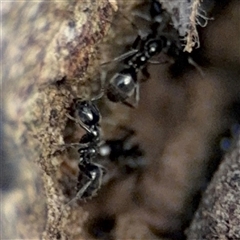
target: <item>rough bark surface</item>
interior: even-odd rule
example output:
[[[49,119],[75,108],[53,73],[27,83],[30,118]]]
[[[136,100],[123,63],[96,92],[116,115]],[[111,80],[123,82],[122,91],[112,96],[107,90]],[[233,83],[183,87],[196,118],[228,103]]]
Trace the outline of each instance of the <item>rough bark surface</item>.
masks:
[[[216,239],[240,239],[240,169],[240,141],[238,140],[237,144],[231,152],[225,156],[224,160],[221,165],[204,195],[201,203],[198,210],[195,214],[194,220],[191,225],[187,232],[188,239],[205,239],[209,240]]]
[[[4,100],[4,126],[6,140],[4,144],[10,161],[21,170],[17,179],[18,185],[10,194],[4,194],[2,201],[4,221],[2,234],[3,238],[40,239],[65,239],[82,238],[81,226],[87,214],[79,207],[70,215],[70,208],[64,206],[67,200],[63,190],[63,185],[68,183],[61,166],[65,155],[57,146],[64,143],[64,130],[66,126],[67,118],[65,114],[72,103],[73,98],[77,96],[89,96],[91,91],[91,85],[96,79],[90,77],[91,70],[98,67],[96,59],[97,44],[102,40],[110,25],[105,19],[110,19],[113,11],[117,6],[115,2],[103,1],[94,3],[90,1],[83,2],[79,1],[63,2],[2,2],[3,14],[3,56],[2,60],[3,68],[3,87],[2,96]],[[12,151],[14,142],[18,146],[14,151],[20,153],[13,155]],[[88,69],[89,74],[85,74]]]

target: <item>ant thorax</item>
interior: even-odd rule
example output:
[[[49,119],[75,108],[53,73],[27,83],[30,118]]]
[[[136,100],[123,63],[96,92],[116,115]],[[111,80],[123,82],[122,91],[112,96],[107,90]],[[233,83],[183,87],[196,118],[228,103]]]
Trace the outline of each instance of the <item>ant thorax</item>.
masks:
[[[85,164],[87,162],[92,162],[95,158],[98,153],[98,151],[97,147],[92,144],[91,145],[85,148],[80,148],[78,151],[80,155],[79,163],[81,164]]]
[[[163,38],[157,38],[153,36],[147,36],[149,37],[145,40],[146,39],[141,40],[143,45],[141,49],[139,49],[139,51],[129,59],[128,59],[125,61],[127,66],[129,66],[133,67],[136,73],[143,68],[146,67],[147,64],[150,59],[151,58],[156,55],[162,51],[163,47],[167,47],[164,45],[165,43]]]

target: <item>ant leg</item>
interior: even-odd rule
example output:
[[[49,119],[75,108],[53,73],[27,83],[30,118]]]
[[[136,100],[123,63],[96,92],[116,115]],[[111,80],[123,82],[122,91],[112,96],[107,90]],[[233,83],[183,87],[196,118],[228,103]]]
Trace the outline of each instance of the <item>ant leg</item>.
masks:
[[[78,178],[78,182],[77,187],[78,191],[76,195],[76,198],[84,199],[89,198],[95,196],[97,192],[100,188],[102,184],[103,179],[103,175],[106,173],[106,169],[100,165],[99,164],[91,163],[87,162],[89,163],[83,164],[79,164],[79,170],[80,170]]]
[[[97,96],[93,97],[91,101],[95,101],[101,99],[105,94],[105,90],[106,86],[105,86],[106,84],[107,74],[106,70],[102,70],[100,76],[100,88],[99,92]]]
[[[73,202],[77,200],[84,200],[82,201],[86,200],[82,198],[83,195],[87,190],[91,183],[91,179],[89,179],[77,193],[75,197],[66,203],[65,206],[69,205]]]
[[[103,97],[104,93],[104,87],[101,86],[100,93],[98,95],[91,99],[91,101],[95,101],[101,99]],[[102,84],[101,83],[101,85],[102,85]]]
[[[61,148],[77,148],[77,147],[81,148],[85,148],[89,146],[89,143],[76,143],[62,144],[57,144],[53,143],[53,147],[54,146]]]
[[[135,104],[133,104],[127,101],[123,101],[122,103],[127,106],[132,108],[136,108],[138,106]]]
[[[138,35],[134,41],[131,47],[131,50],[111,60],[100,64],[102,66],[109,64],[113,62],[120,62],[132,56],[138,52],[139,50],[137,48],[141,40],[141,37]]]
[[[134,103],[131,103],[127,101],[122,101],[123,104],[127,106],[132,108],[136,108],[138,107],[138,103],[140,98],[139,95],[140,97],[139,90],[139,84],[137,84],[134,91]]]
[[[111,60],[100,64],[100,66],[103,66],[109,64],[113,62],[120,62],[124,60],[129,57],[130,57],[139,51],[140,50],[134,49],[131,50]]]
[[[138,47],[141,40],[141,36],[139,34],[134,41],[131,47],[131,50],[111,60],[100,64],[100,66],[104,66],[113,62],[120,62],[132,56],[138,52],[139,50],[136,48]]]
[[[200,74],[203,78],[205,75],[200,66],[190,57],[188,57],[188,63],[193,66],[197,69],[197,72],[198,70]]]
[[[80,122],[75,118],[70,115],[71,114],[66,113],[66,115],[65,113],[66,117],[78,124],[80,124]]]
[[[170,63],[170,61],[164,60],[165,61],[160,61],[148,60],[148,63],[155,65],[164,64]]]
[[[80,121],[77,119],[73,117],[67,113],[64,115],[68,116],[66,117],[78,124],[85,130],[89,133],[91,133],[90,129]]]
[[[141,38],[139,34],[134,41],[131,47],[133,49],[137,49],[138,46],[141,40]]]
[[[135,104],[137,108],[140,98],[140,87],[139,82],[137,85],[136,83],[135,94]]]
[[[141,82],[143,82],[147,81],[150,77],[150,75],[147,69],[147,66],[145,66],[141,71],[143,78],[142,77]]]
[[[91,184],[92,183],[92,179],[89,178],[86,182],[85,184],[84,182],[84,184],[78,191],[75,197],[77,199],[81,199],[83,196],[86,191],[87,193],[87,190]]]

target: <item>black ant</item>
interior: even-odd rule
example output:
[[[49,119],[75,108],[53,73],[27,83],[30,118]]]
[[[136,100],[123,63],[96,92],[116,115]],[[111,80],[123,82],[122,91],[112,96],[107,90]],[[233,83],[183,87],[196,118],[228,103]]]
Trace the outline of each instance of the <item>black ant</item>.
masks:
[[[114,59],[113,61],[123,61],[125,67],[120,71],[113,76],[110,80],[107,87],[106,92],[108,99],[114,102],[121,102],[126,105],[130,107],[136,107],[138,103],[139,99],[139,83],[137,79],[137,75],[140,70],[147,79],[149,76],[146,65],[152,57],[162,52],[162,51],[167,52],[172,48],[175,43],[169,36],[162,34],[163,35],[158,34],[159,30],[158,29],[161,24],[165,25],[161,16],[164,15],[165,11],[163,11],[159,2],[154,0],[151,5],[150,10],[151,19],[152,23],[150,26],[151,31],[145,37],[141,37],[138,35],[133,44],[130,51]],[[135,100],[133,104],[128,101],[129,98],[134,95]],[[175,47],[174,49],[175,53],[179,48]]]
[[[100,118],[100,113],[97,107],[90,101],[85,101],[77,100],[75,106],[76,112],[78,117],[80,121],[78,121],[72,117],[68,115],[70,119],[75,121],[80,124],[81,127],[85,129],[87,133],[82,136],[78,144],[69,144],[69,146],[80,146],[78,152],[80,155],[79,162],[78,166],[80,171],[79,170],[76,198],[80,199],[84,199],[89,198],[95,195],[100,188],[102,183],[103,176],[106,171],[104,167],[94,162],[95,158],[97,157],[99,152],[100,136],[100,128],[99,124]]]
[[[141,69],[144,76],[149,77],[149,74],[146,69],[146,64],[149,60],[152,57],[158,53],[160,53],[163,48],[166,44],[165,38],[161,38],[157,39],[150,35],[146,39],[142,39],[138,36],[134,44],[140,42],[139,49],[133,55],[124,60],[125,65],[124,69],[117,73],[111,78],[107,87],[107,95],[108,99],[114,102],[121,102],[126,105],[132,107],[136,107],[139,100],[139,84],[137,78],[137,74]],[[126,100],[133,95],[135,96],[135,106]]]
[[[78,123],[86,132],[80,139],[79,143],[66,144],[65,146],[75,147],[74,146],[79,147],[78,152],[80,156],[78,165],[79,169],[77,188],[77,193],[75,199],[87,199],[96,195],[103,182],[103,178],[106,173],[106,169],[102,165],[95,162],[95,158],[105,158],[125,168],[127,172],[131,172],[143,165],[143,158],[144,152],[140,148],[138,144],[131,145],[129,141],[131,137],[136,133],[126,127],[122,128],[127,132],[122,138],[116,139],[111,139],[106,141],[102,141],[100,135],[100,127],[99,123],[100,119],[100,111],[92,101],[87,101],[77,100],[75,104],[75,109],[79,120],[67,115],[70,119]]]
[[[150,17],[144,17],[150,22],[149,31],[143,38],[139,34],[133,43],[130,51],[112,60],[112,61],[123,61],[124,65],[123,69],[113,75],[106,88],[106,93],[109,100],[113,102],[120,102],[130,107],[134,108],[138,105],[139,99],[139,82],[137,78],[137,73],[141,70],[143,76],[147,79],[150,75],[147,70],[147,63],[151,63],[150,59],[158,54],[162,53],[162,52],[176,59],[184,57],[181,55],[182,49],[177,31],[171,25],[170,15],[166,11],[162,9],[161,4],[156,0],[152,0],[149,11]],[[200,70],[196,63],[191,58],[187,57],[188,62]],[[128,98],[134,96],[134,103],[129,102]],[[155,64],[160,64],[160,62],[152,62]],[[110,63],[107,62],[103,64]]]

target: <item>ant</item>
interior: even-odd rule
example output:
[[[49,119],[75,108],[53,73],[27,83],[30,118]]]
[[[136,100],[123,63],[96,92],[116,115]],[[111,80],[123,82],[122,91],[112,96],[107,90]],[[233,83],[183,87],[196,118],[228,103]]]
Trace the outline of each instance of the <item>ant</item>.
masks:
[[[79,124],[86,132],[81,138],[79,142],[66,145],[71,147],[75,146],[79,146],[78,152],[80,156],[78,166],[79,170],[77,186],[77,193],[75,199],[88,199],[96,195],[103,183],[103,178],[107,171],[102,165],[95,162],[96,158],[104,158],[108,157],[109,160],[118,164],[121,166],[125,166],[128,172],[132,171],[143,165],[142,162],[143,153],[138,144],[132,145],[128,144],[130,139],[136,132],[125,127],[126,134],[121,138],[102,141],[100,137],[100,111],[92,101],[81,100],[77,100],[75,104],[75,108],[79,121],[71,116],[67,114],[67,117]]]
[[[139,50],[129,57],[124,61],[125,65],[124,69],[117,73],[111,78],[107,87],[107,96],[110,101],[117,102],[121,102],[126,105],[130,107],[136,107],[139,100],[139,84],[137,78],[137,74],[141,69],[144,76],[149,77],[149,73],[148,73],[146,68],[146,64],[149,60],[152,57],[158,53],[160,53],[163,48],[166,44],[165,38],[161,38],[157,39],[150,35],[146,39],[142,39],[138,36],[134,44],[134,45],[140,43]],[[126,100],[133,95],[135,96],[135,105]]]
[[[112,60],[115,61],[123,61],[124,65],[123,69],[116,73],[110,80],[107,87],[106,92],[108,99],[113,102],[121,102],[126,105],[130,107],[134,108],[138,105],[139,99],[139,83],[137,79],[137,75],[140,69],[144,77],[149,78],[149,74],[147,70],[147,64],[152,57],[162,52],[166,52],[167,53],[171,51],[178,54],[179,46],[175,46],[175,42],[166,34],[158,34],[163,28],[167,24],[163,21],[166,21],[166,12],[162,9],[161,5],[157,0],[153,0],[149,10],[151,18],[152,23],[150,26],[150,33],[143,37],[142,38],[139,34],[136,38],[133,43],[130,51]],[[132,96],[134,96],[134,103],[129,102],[128,99]],[[107,62],[103,64],[110,63]]]
[[[124,66],[123,69],[113,75],[106,88],[106,94],[109,100],[113,102],[120,102],[129,107],[136,108],[139,101],[139,82],[137,78],[137,75],[140,69],[144,78],[148,79],[150,75],[147,70],[147,63],[159,64],[162,62],[154,62],[150,59],[160,53],[164,53],[173,58],[176,59],[176,63],[184,61],[187,59],[188,63],[192,65],[198,69],[203,76],[201,70],[198,66],[189,56],[182,53],[183,49],[180,43],[179,36],[176,29],[171,26],[171,19],[169,14],[164,10],[162,8],[161,4],[156,0],[152,0],[148,11],[148,15],[141,17],[150,22],[148,33],[142,37],[138,34],[131,47],[131,50],[112,60],[111,62],[118,61],[123,61]],[[128,100],[133,96],[135,101],[132,103]],[[110,62],[107,62],[102,65],[108,64]],[[136,26],[132,23],[136,28]]]
[[[106,172],[105,168],[99,164],[94,162],[95,158],[98,156],[100,140],[100,128],[99,124],[100,118],[100,113],[97,107],[90,101],[85,101],[77,100],[75,106],[76,111],[77,115],[80,120],[79,122],[74,118],[69,115],[67,115],[70,119],[78,123],[82,128],[86,130],[86,134],[83,135],[80,140],[78,144],[69,144],[69,146],[80,146],[78,150],[80,157],[78,166],[80,171],[78,176],[77,191],[76,198],[82,199],[86,199],[91,197],[95,195],[100,188],[102,183],[103,176]]]

